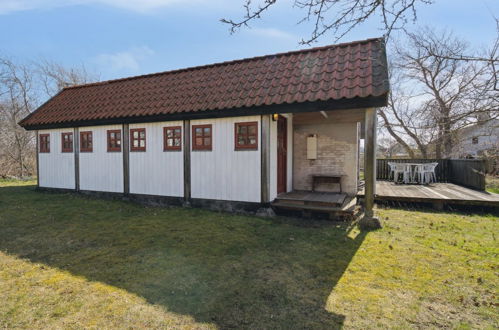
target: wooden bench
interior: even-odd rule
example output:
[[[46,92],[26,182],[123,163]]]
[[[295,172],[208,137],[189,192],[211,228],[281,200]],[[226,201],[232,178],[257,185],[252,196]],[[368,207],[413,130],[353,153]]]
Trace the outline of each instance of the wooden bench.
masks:
[[[342,178],[346,175],[333,175],[335,174],[330,175],[326,175],[320,174],[322,175],[312,175],[312,191],[316,191],[316,186],[319,182],[322,183],[330,183],[339,184],[339,192],[342,193],[342,182],[341,184]]]

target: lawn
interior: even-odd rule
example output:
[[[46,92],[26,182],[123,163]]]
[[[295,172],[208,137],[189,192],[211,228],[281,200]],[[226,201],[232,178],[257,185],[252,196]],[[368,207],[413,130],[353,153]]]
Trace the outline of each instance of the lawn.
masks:
[[[490,175],[486,175],[486,191],[493,193],[499,194],[499,176],[495,175],[496,176]]]
[[[486,215],[379,209],[384,229],[366,233],[345,224],[280,218],[270,219],[225,214],[195,209],[145,207],[119,201],[103,201],[71,194],[35,192],[33,182],[2,181],[0,188],[0,328],[266,328],[279,329],[302,328],[415,328],[438,327],[463,328],[499,328],[498,307],[499,244],[497,215]]]

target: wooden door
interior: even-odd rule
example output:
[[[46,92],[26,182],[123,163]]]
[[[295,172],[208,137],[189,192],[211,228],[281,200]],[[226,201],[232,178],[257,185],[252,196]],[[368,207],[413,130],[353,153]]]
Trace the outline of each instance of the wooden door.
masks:
[[[286,192],[287,180],[287,120],[284,116],[279,116],[277,124],[277,194],[281,193]]]

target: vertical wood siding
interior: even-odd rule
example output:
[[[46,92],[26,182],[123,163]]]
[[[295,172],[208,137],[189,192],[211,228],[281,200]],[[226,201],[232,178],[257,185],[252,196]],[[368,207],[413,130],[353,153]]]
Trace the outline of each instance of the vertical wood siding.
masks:
[[[261,202],[261,139],[258,140],[258,150],[235,150],[234,125],[239,122],[258,121],[258,137],[261,133],[260,115],[228,118],[193,120],[191,125],[212,124],[213,132],[213,149],[209,151],[192,151],[192,145],[187,147],[191,155],[191,197],[195,198],[255,202]],[[146,152],[130,152],[130,193],[182,197],[184,193],[183,151],[163,151],[163,128],[170,126],[184,126],[182,121],[152,123],[130,124],[129,128],[146,128]],[[124,192],[123,172],[123,152],[107,152],[107,129],[122,129],[121,125],[102,126],[80,127],[79,131],[93,131],[93,152],[80,152],[79,161],[80,166],[79,173],[81,190],[112,192]],[[44,130],[39,133],[51,133],[51,154],[40,154],[40,187],[47,187],[75,189],[74,153],[61,153],[61,132],[71,132],[73,129]],[[270,141],[270,201],[277,197],[277,122],[271,121]],[[293,174],[293,128],[292,115],[286,115],[288,122],[288,139],[287,190],[292,190]],[[123,139],[126,135],[122,133],[122,146],[125,146]]]
[[[92,131],[93,152],[80,152],[79,157],[80,189],[83,190],[112,192],[123,192],[123,165],[122,152],[107,152],[107,130],[114,130],[121,129],[121,125],[110,125],[106,126],[81,127],[78,131]]]
[[[261,168],[261,140],[258,141],[258,150],[235,151],[234,124],[238,122],[258,121],[258,136],[260,136],[261,125],[259,116],[240,117],[215,119],[192,120],[190,125],[212,124],[213,144],[212,151],[191,151],[191,194],[192,198],[255,202],[260,202],[261,196],[260,182]]]
[[[270,201],[273,201],[277,196],[277,121],[271,121],[270,130]]]
[[[72,128],[65,129],[41,130],[37,134],[50,134],[50,153],[39,153],[39,171],[38,175],[39,179],[39,187],[54,188],[74,189],[75,187],[74,153],[62,153],[61,136],[61,132],[73,132]]]
[[[130,193],[178,197],[182,197],[184,192],[183,181],[183,151],[163,151],[163,128],[171,126],[182,126],[182,121],[174,121],[170,122],[145,123],[141,124],[130,124],[129,128],[146,128],[146,152],[130,152]],[[186,147],[182,144],[182,150]],[[182,134],[186,133],[182,129]]]

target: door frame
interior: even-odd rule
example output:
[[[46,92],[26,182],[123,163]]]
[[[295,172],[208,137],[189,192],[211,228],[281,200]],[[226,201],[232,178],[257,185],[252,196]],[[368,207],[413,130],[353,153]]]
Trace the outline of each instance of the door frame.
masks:
[[[277,160],[276,164],[277,182],[277,194],[283,193],[287,192],[287,175],[288,177],[287,168],[287,162],[288,142],[287,144],[288,136],[288,127],[287,118],[279,114],[277,122]],[[280,143],[282,139],[282,149]]]

